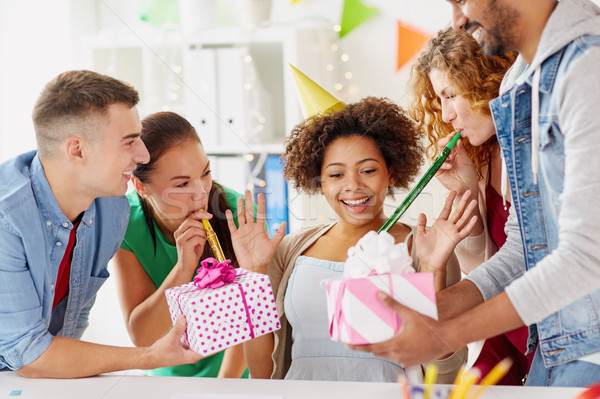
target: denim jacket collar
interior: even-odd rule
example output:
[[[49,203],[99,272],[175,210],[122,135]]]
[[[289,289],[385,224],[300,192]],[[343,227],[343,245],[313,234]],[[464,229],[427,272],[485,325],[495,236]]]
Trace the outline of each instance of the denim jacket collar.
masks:
[[[46,229],[50,229],[54,226],[61,226],[70,230],[73,226],[72,222],[65,216],[57,202],[45,174],[43,167],[39,158],[39,154],[36,154],[31,164],[30,169],[31,181],[34,195],[39,205]],[[85,212],[81,220],[81,224],[88,226],[91,224],[96,215],[95,200]]]

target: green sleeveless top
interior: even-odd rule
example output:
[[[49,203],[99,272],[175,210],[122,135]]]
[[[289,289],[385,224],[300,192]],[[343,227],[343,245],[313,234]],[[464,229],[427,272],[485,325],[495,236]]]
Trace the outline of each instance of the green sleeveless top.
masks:
[[[156,252],[155,252],[151,233],[144,217],[139,197],[136,192],[133,191],[127,194],[131,210],[130,218],[125,236],[120,247],[134,253],[142,266],[157,288],[160,286],[177,262],[177,251],[176,246],[172,245],[155,223],[154,228],[156,239]],[[201,359],[198,363],[147,370],[147,375],[160,376],[184,376],[207,377],[217,377],[221,366],[224,352],[222,351],[211,356]],[[227,203],[233,214],[235,223],[237,226],[237,199],[244,195],[223,186]],[[248,378],[248,369],[242,374],[242,378]]]

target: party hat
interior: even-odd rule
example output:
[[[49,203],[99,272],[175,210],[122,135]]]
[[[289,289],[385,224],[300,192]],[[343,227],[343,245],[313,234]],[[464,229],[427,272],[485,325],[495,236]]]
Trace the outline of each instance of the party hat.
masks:
[[[292,65],[289,64],[296,86],[304,118],[308,118],[315,115],[326,115],[333,111],[343,110],[347,106],[321,87]]]

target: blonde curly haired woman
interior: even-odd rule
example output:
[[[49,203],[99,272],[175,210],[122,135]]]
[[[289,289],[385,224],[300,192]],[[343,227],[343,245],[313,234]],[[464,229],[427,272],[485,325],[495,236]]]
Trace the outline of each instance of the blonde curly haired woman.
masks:
[[[419,124],[428,141],[428,154],[433,157],[446,145],[455,131],[460,131],[462,138],[436,176],[446,188],[457,193],[457,198],[469,189],[479,204],[477,211],[478,222],[469,237],[458,244],[455,251],[463,273],[467,274],[495,253],[505,242],[504,226],[507,219],[511,200],[506,177],[503,171],[501,154],[488,102],[498,96],[501,80],[516,58],[517,53],[508,53],[501,56],[490,57],[484,54],[477,42],[466,32],[448,28],[441,31],[434,37],[412,67],[410,83],[412,94],[412,100],[408,112]],[[530,366],[533,354],[525,355],[528,332],[526,326],[502,335],[486,340],[474,364],[484,375],[499,361],[505,357],[511,357],[514,363],[510,371],[499,384],[508,385],[522,385]]]

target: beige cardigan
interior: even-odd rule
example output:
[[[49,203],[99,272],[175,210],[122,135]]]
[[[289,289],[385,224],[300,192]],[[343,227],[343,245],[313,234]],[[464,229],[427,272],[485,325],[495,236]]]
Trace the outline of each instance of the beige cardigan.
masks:
[[[315,241],[329,230],[336,223],[306,227],[285,237],[279,246],[269,265],[268,272],[271,282],[282,327],[274,333],[274,350],[272,356],[274,364],[273,371],[271,378],[276,379],[283,379],[288,371],[291,364],[291,348],[292,344],[291,327],[287,321],[284,306],[284,298],[289,278],[292,272],[297,258],[309,248]],[[445,359],[433,361],[438,365],[438,383],[452,383],[460,368],[467,359],[466,348],[462,351],[457,352]],[[449,261],[447,267],[447,284],[452,285],[460,280],[460,268],[454,255]],[[413,265],[418,272],[419,263],[413,254]],[[416,231],[413,226],[413,235]]]

